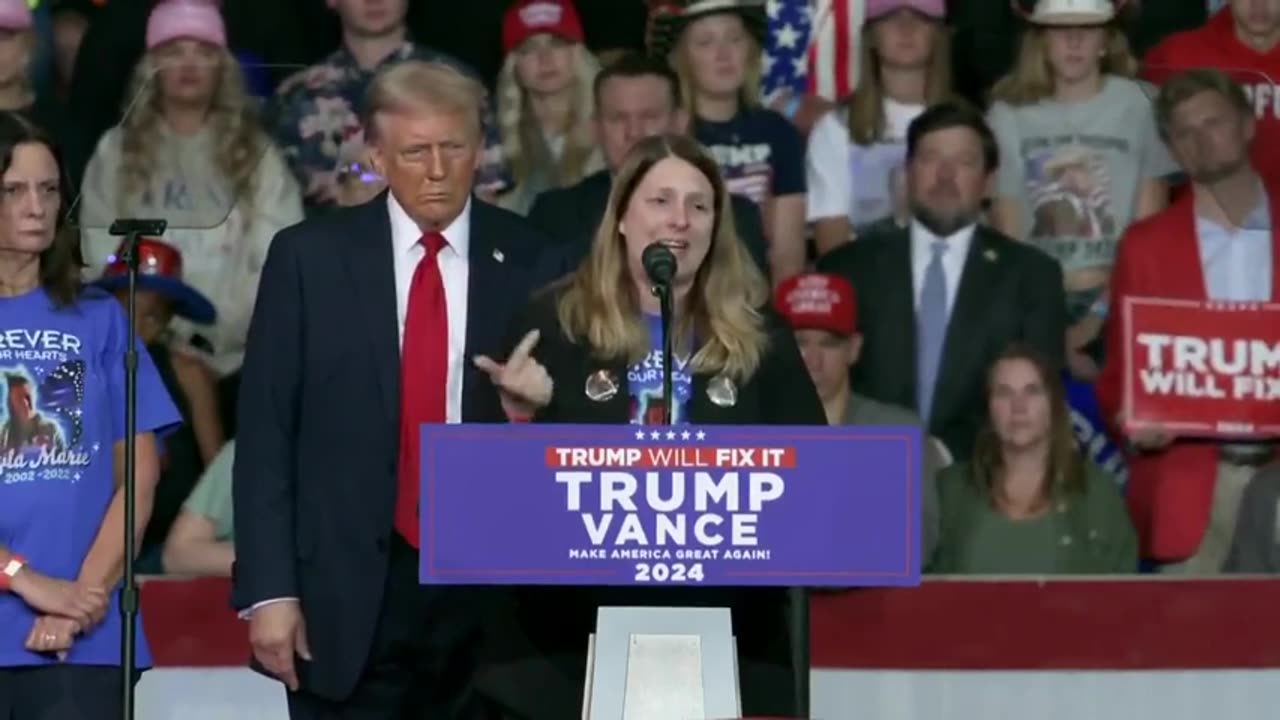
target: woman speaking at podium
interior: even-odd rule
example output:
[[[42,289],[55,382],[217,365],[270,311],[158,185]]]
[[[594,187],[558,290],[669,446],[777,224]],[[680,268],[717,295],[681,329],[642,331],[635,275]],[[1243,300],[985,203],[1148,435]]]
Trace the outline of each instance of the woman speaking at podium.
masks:
[[[657,242],[669,249],[677,263],[672,283],[673,364],[671,420],[672,424],[825,425],[825,413],[788,327],[769,309],[770,288],[734,232],[727,192],[714,160],[689,137],[669,135],[639,141],[624,161],[588,258],[576,271],[536,296],[513,334],[515,348],[505,362],[482,357],[475,360],[498,387],[511,420],[553,423],[658,424],[664,418],[661,309],[642,259],[648,247]],[[545,672],[526,674],[521,692],[533,696],[533,718],[580,717],[588,635],[594,631],[597,606],[640,605],[730,607],[738,649],[742,708],[745,715],[789,715],[797,711],[784,588],[526,588],[519,591],[522,632],[532,644],[529,661]]]

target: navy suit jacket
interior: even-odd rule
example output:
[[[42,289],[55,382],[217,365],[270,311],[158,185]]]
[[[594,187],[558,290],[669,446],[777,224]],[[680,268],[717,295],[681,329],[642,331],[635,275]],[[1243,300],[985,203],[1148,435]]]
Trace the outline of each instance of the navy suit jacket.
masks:
[[[233,574],[232,606],[241,610],[272,598],[299,597],[315,661],[300,667],[301,679],[312,694],[340,700],[353,690],[371,646],[383,599],[393,528],[399,449],[400,355],[390,220],[385,192],[366,204],[336,211],[280,231],[269,250],[250,327],[240,389],[237,452],[233,475],[236,559]],[[544,259],[547,240],[514,214],[473,199],[471,204],[466,357],[489,353],[497,358],[504,350],[505,332],[534,289],[558,275],[558,262]],[[463,420],[469,422],[506,422],[497,394],[488,377],[467,362],[463,383]]]
[[[1043,251],[980,224],[975,228],[956,293],[935,385],[931,417],[925,419],[929,432],[939,438],[957,460],[969,460],[981,425],[987,415],[986,376],[997,357],[1013,343],[1022,342],[1038,350],[1049,362],[1060,363],[1065,356],[1066,308],[1061,267]],[[863,350],[852,371],[854,390],[876,400],[908,408],[917,407],[915,283],[913,278],[910,229],[890,227],[864,234],[819,258],[818,270],[843,276],[853,284]]]

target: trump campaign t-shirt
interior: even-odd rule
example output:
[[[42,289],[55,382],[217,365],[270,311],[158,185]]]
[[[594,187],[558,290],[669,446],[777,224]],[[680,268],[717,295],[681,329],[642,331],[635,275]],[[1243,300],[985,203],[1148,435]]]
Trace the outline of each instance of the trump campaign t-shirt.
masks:
[[[657,315],[646,315],[651,342],[649,351],[642,360],[628,368],[627,377],[630,401],[630,420],[631,424],[650,425],[662,424],[665,404],[663,392],[663,337],[661,317]],[[692,380],[688,370],[689,357],[681,358],[674,353],[673,361],[675,368],[672,378],[673,409],[671,415],[673,424],[688,424],[688,404],[692,390]]]
[[[1108,74],[1095,97],[1071,104],[1050,99],[1029,105],[1011,105],[1002,101],[993,102],[987,118],[999,146],[998,195],[1018,203],[1026,239],[1060,262],[1066,274],[1111,267],[1121,235],[1134,218],[1141,190],[1146,182],[1167,177],[1177,169],[1159,135],[1150,99],[1154,92],[1148,84]]]
[[[120,304],[107,294],[89,289],[74,306],[57,309],[42,288],[17,297],[0,298],[0,378],[6,401],[0,409],[0,545],[25,559],[31,569],[54,578],[75,581],[115,492],[113,447],[125,438],[125,353],[128,326]],[[56,657],[27,651],[23,646],[38,616],[16,593],[0,593],[0,668],[57,663]],[[159,432],[180,422],[180,417],[144,347],[137,343],[137,432]],[[119,665],[122,623],[117,586],[103,622],[75,640],[66,662],[90,665]],[[137,667],[150,667],[151,659],[139,620]]]
[[[1245,90],[1253,106],[1257,123],[1256,134],[1252,144],[1252,156],[1256,169],[1270,180],[1280,182],[1280,154],[1275,149],[1280,140],[1280,45],[1263,53],[1241,42],[1235,34],[1234,21],[1229,7],[1224,7],[1213,15],[1206,24],[1199,28],[1170,35],[1149,51],[1143,59],[1143,77],[1158,85],[1177,72],[1195,68],[1214,68],[1226,73]]]
[[[760,206],[770,198],[804,193],[806,189],[804,170],[804,145],[798,130],[780,114],[766,108],[750,107],[743,110],[727,122],[714,122],[699,118],[695,121],[694,136],[712,155],[720,169],[729,193],[744,196]]]

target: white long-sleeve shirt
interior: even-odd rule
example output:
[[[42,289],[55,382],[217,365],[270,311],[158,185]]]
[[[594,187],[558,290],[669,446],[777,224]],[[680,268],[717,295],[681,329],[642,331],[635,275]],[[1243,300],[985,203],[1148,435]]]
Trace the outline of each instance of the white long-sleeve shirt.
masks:
[[[268,245],[277,231],[303,220],[301,192],[276,148],[264,136],[250,198],[238,198],[213,162],[212,133],[208,128],[189,136],[175,134],[162,124],[146,141],[153,149],[155,165],[144,191],[121,197],[122,131],[115,127],[102,138],[86,169],[78,209],[87,280],[98,278],[121,241],[107,232],[112,221],[121,217],[166,219],[169,227],[161,239],[179,249],[183,254],[184,281],[204,294],[214,305],[219,316],[213,326],[200,326],[176,317],[171,327],[179,343],[188,343],[198,334],[213,346],[208,362],[221,377],[236,372],[242,363],[249,322]]]

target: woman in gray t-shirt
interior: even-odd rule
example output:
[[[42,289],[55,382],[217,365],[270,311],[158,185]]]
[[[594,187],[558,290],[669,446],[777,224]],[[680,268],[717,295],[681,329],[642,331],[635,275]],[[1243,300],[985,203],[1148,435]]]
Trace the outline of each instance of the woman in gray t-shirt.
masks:
[[[1093,380],[1102,359],[1093,351],[1108,309],[1106,291],[1118,241],[1129,223],[1157,212],[1167,205],[1168,188],[1163,179],[1176,169],[1157,133],[1151,106],[1152,88],[1134,79],[1138,65],[1115,21],[1115,12],[1109,0],[1092,0],[1084,12],[1060,0],[1039,0],[1029,20],[1015,68],[995,86],[989,120],[999,144],[1001,161],[991,223],[1007,235],[1032,242],[1062,262],[1071,324],[1067,335],[1068,364],[1076,378]]]

